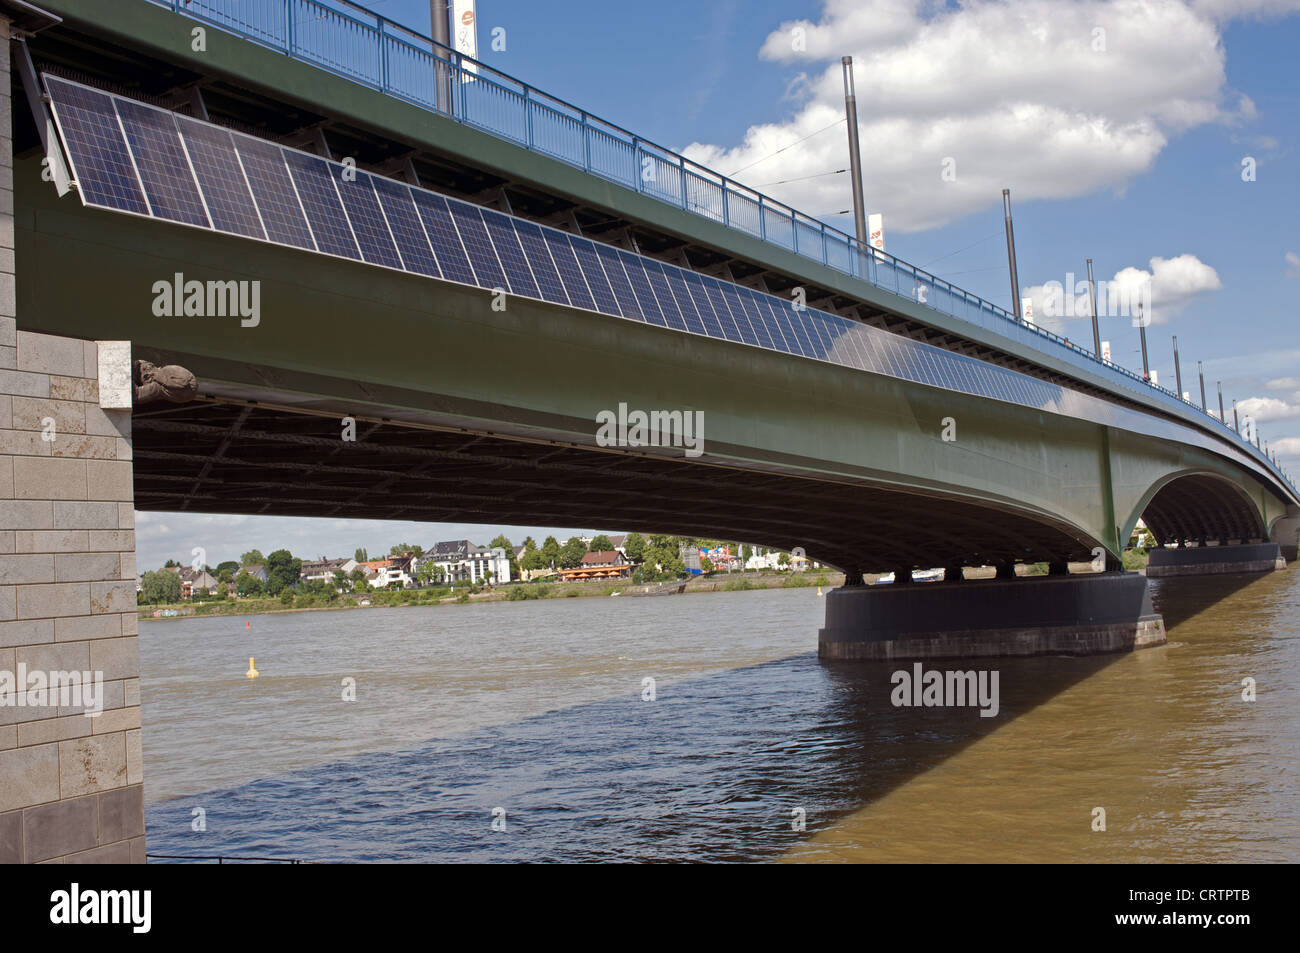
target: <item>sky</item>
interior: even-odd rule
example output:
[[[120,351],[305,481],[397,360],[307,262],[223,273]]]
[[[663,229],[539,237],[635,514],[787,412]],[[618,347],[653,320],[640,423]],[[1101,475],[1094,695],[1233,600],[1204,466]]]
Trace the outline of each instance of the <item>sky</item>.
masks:
[[[1150,365],[1171,390],[1175,381],[1171,337],[1177,335],[1185,389],[1199,402],[1196,368],[1203,361],[1210,404],[1221,380],[1226,401],[1251,414],[1285,469],[1300,474],[1300,227],[1300,0],[969,0],[963,3],[904,0],[665,0],[652,4],[567,0],[563,5],[507,0],[479,0],[480,60],[851,233],[849,175],[840,56],[853,56],[866,208],[883,216],[887,251],[1004,307],[1011,306],[1000,190],[1011,189],[1021,296],[1034,299],[1036,321],[1076,341],[1091,342],[1090,318],[1051,306],[1053,284],[1082,281],[1091,257],[1097,278],[1119,288],[1150,284]],[[465,538],[483,544],[503,531],[512,541],[619,527],[512,527],[143,513],[137,516],[137,546],[142,570],[203,548],[211,565],[250,549],[288,548],[301,557],[349,555],[360,545],[385,553],[393,543]],[[1138,333],[1129,316],[1101,317],[1114,362],[1141,370]],[[366,6],[396,22],[428,33],[428,0],[373,0]],[[488,47],[496,27],[504,29],[504,51]]]

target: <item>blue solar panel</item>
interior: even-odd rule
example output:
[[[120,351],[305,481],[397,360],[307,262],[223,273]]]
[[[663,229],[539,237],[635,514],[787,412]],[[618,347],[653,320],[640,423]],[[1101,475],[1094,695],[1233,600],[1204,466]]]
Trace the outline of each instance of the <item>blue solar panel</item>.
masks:
[[[269,239],[280,243],[313,250],[316,246],[284,161],[283,152],[280,147],[248,136],[234,135],[233,139],[241,164],[246,175]]]
[[[47,75],[43,77],[49,93],[82,199],[86,203],[133,213],[148,214],[149,210],[115,112],[112,98],[102,93]]]
[[[618,304],[619,311],[623,317],[642,321],[646,320],[642,313],[635,294],[617,249],[596,241],[592,246],[598,258]]]
[[[549,301],[567,305],[569,301],[564,287],[543,237],[541,228],[530,222],[515,220],[514,225],[517,237],[524,250],[539,290],[544,298]]]
[[[586,239],[571,235],[567,237],[587,285],[593,296],[598,310],[608,314],[621,315],[623,314],[598,257],[593,243]]]
[[[765,294],[758,294],[755,299],[760,310],[765,310],[784,332],[787,352],[802,356],[810,356],[810,350],[806,342],[806,336],[799,316],[789,304],[784,305],[779,298]]]
[[[49,76],[46,81],[84,202],[306,248],[486,288],[508,288],[513,292],[687,331],[1035,407],[1051,407],[1064,393],[1058,386],[813,309],[794,310],[790,301],[356,170],[355,182],[339,164]]]
[[[667,283],[661,263],[652,259],[642,258],[646,274],[668,326],[676,330],[687,331],[688,327],[674,296]]]
[[[379,206],[370,175],[347,167],[330,163],[331,174],[365,261],[394,268],[401,269],[402,264],[394,244],[394,240]]]
[[[569,236],[562,232],[548,228],[539,231],[547,246],[569,299],[574,306],[591,310],[601,310],[597,305],[584,277],[569,241]],[[612,308],[612,295],[609,299]]]
[[[472,285],[479,285],[448,209],[448,204],[442,196],[419,189],[412,189],[412,195],[438,265],[445,279]]]
[[[622,263],[630,284],[635,294],[638,305],[647,322],[667,328],[667,323],[659,306],[649,282],[642,259],[621,249],[614,249]]]
[[[734,286],[758,334],[761,346],[783,351],[787,350],[783,336],[770,312],[758,304],[758,294],[751,289],[743,286]]]
[[[176,121],[210,216],[213,227],[218,230],[260,239],[267,237],[234,147],[230,133],[223,129],[176,114]]]
[[[430,249],[430,242],[413,203],[411,189],[406,185],[381,176],[372,176],[371,181],[406,270],[434,277],[442,277],[438,265]]]
[[[129,148],[132,154],[153,216],[186,224],[206,227],[210,225],[172,114],[119,98],[115,102]]]
[[[758,346],[764,346],[752,319],[741,301],[735,285],[728,282],[718,281],[722,294],[733,316],[742,339],[746,343]]]
[[[331,164],[320,158],[285,148],[283,152],[303,208],[320,251],[353,259],[361,258],[350,224],[341,204],[331,172]]]
[[[511,218],[490,209],[479,209],[505,275],[510,293],[535,298],[540,297],[536,282],[522,249]]]
[[[477,283],[481,288],[510,290],[500,261],[484,226],[480,208],[452,199],[447,199],[446,203],[459,236],[475,272]]]
[[[730,306],[722,292],[723,283],[711,276],[700,275],[699,279],[703,286],[709,301],[720,322],[723,333],[727,340],[735,342],[753,343],[753,336],[746,319],[744,324],[745,334],[741,334],[741,327],[732,311]]]
[[[709,334],[698,312],[697,307],[685,282],[682,270],[671,265],[663,265],[663,272],[688,330],[694,333],[707,336]]]

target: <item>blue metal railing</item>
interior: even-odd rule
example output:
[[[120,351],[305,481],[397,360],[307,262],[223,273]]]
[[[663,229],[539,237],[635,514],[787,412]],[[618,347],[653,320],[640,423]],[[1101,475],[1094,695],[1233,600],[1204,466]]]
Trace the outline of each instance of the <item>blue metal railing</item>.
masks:
[[[1104,361],[1066,338],[1019,320],[1006,310],[898,258],[860,243],[848,234],[525,83],[346,0],[146,0],[191,18],[206,22],[297,59],[502,138],[785,249],[881,289],[1008,338],[1106,380],[1119,391],[1229,436],[1289,487],[1291,483],[1270,458],[1213,415],[1127,369]]]

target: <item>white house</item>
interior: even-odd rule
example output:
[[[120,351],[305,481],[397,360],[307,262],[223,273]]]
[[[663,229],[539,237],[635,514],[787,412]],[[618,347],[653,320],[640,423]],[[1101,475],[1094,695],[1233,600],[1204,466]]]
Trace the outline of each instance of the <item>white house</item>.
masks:
[[[430,561],[440,569],[442,581],[449,583],[466,582],[472,584],[479,584],[490,580],[492,584],[508,582],[512,580],[509,555],[504,547],[474,547],[468,540],[441,541],[424,553],[419,562]]]

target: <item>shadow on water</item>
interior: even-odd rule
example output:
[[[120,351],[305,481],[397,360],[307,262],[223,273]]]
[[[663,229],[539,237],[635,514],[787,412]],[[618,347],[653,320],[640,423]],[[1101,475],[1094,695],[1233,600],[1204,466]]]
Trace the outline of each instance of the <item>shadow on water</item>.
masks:
[[[893,663],[823,663],[809,654],[673,684],[650,703],[636,696],[586,704],[486,730],[396,751],[370,754],[244,785],[151,805],[148,826],[150,853],[214,853],[281,856],[315,860],[555,860],[753,860],[778,854],[798,842],[793,812],[802,807],[810,832],[860,808],[1113,661],[1113,657],[1000,660],[980,667],[999,670],[1000,710],[996,717],[980,717],[977,708],[895,708],[890,701]],[[195,836],[190,827],[195,806],[205,810],[208,833]],[[506,809],[506,832],[492,830],[493,809]]]
[[[865,807],[1128,655],[928,662],[924,668],[997,671],[1000,684],[997,717],[981,717],[978,707],[894,707],[891,674],[911,663],[822,662],[811,653],[673,683],[648,702],[633,693],[397,750],[371,753],[241,785],[157,803],[147,808],[150,853],[262,855],[321,861],[589,861],[593,860],[740,861],[772,858]],[[1232,596],[1259,577],[1227,576],[1159,580],[1153,598],[1170,628]],[[191,832],[192,810],[205,810],[207,833]],[[495,809],[505,809],[505,831],[492,829]],[[799,808],[806,819],[806,833],[795,830]]]

